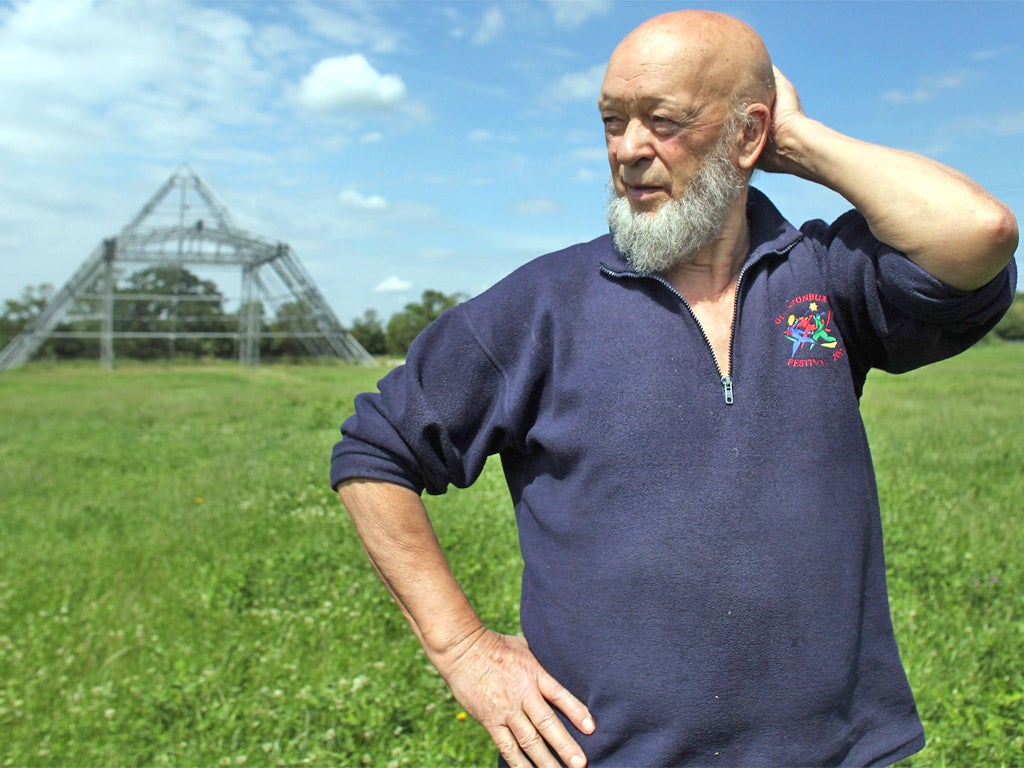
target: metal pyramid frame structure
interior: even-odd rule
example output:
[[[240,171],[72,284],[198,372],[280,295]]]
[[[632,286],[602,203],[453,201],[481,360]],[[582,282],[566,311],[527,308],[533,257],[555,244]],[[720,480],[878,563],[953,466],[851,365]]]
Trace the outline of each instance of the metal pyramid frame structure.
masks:
[[[115,339],[145,336],[165,338],[237,338],[239,362],[250,365],[258,364],[262,332],[260,312],[262,302],[276,314],[283,303],[296,303],[301,309],[301,320],[290,320],[294,327],[274,335],[297,339],[308,354],[320,357],[337,357],[351,362],[371,363],[374,359],[341,324],[304,268],[286,243],[271,243],[238,227],[233,223],[226,207],[188,164],[182,164],[117,236],[105,239],[47,304],[41,313],[0,352],[0,371],[19,365],[29,360],[49,337],[100,338],[100,361],[106,368],[113,365]],[[114,302],[121,297],[117,294],[118,266],[128,264],[167,266],[204,265],[222,267],[240,267],[242,280],[238,330],[127,332],[115,327]],[[59,324],[67,318],[99,320],[99,331],[55,332]]]

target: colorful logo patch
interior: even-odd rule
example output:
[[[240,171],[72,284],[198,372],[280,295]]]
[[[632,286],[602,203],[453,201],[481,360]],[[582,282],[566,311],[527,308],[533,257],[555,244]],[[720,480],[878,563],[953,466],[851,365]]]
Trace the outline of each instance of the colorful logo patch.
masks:
[[[833,326],[833,319],[827,296],[819,294],[804,294],[793,299],[788,304],[785,312],[776,316],[775,322],[780,328],[783,337],[790,345],[789,358],[786,366],[795,367],[810,367],[824,365],[840,359],[844,354],[844,350],[839,344],[839,338]]]

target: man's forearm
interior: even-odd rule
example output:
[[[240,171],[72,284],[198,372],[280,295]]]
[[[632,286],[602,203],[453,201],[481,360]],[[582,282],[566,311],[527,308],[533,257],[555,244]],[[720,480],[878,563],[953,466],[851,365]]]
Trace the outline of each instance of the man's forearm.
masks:
[[[852,139],[810,120],[791,136],[794,148],[791,156],[799,169],[797,174],[822,184],[844,196],[863,213],[876,237],[907,255],[915,263],[949,285],[967,290],[986,284],[1008,263],[1017,245],[1017,224],[1011,211],[974,182],[953,169],[921,156]]]
[[[390,483],[362,479],[347,481],[338,486],[339,496],[348,511],[373,566],[403,612],[428,655],[433,661],[453,650],[468,638],[484,628],[450,569],[420,497],[412,491]]]
[[[777,94],[771,136],[760,165],[765,171],[789,173],[824,185],[846,198],[864,215],[876,238],[896,249],[937,278],[954,287],[969,290],[982,286],[996,276],[1012,257],[1018,242],[1018,226],[1012,211],[960,172],[922,156],[854,139],[803,115],[794,86],[776,69]]]

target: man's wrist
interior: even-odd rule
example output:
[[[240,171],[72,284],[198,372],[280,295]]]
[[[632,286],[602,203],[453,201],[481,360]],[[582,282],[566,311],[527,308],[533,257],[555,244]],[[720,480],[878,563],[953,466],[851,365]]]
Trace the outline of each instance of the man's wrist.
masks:
[[[418,624],[420,642],[429,659],[436,664],[459,658],[487,629],[467,602],[462,615],[450,615],[443,617],[434,617],[430,620]]]
[[[833,148],[839,149],[838,142],[846,139],[842,135],[818,121],[800,114],[790,120],[774,135],[773,149],[781,171],[810,181],[828,186],[828,179]]]

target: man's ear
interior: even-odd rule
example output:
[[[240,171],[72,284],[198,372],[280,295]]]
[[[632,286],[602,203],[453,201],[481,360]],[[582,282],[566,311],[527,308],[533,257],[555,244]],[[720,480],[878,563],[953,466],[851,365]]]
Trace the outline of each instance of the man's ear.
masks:
[[[749,171],[753,169],[767,142],[770,131],[771,117],[771,109],[766,104],[754,103],[745,108],[746,118],[741,125],[741,133],[738,139],[738,164],[741,169]]]

